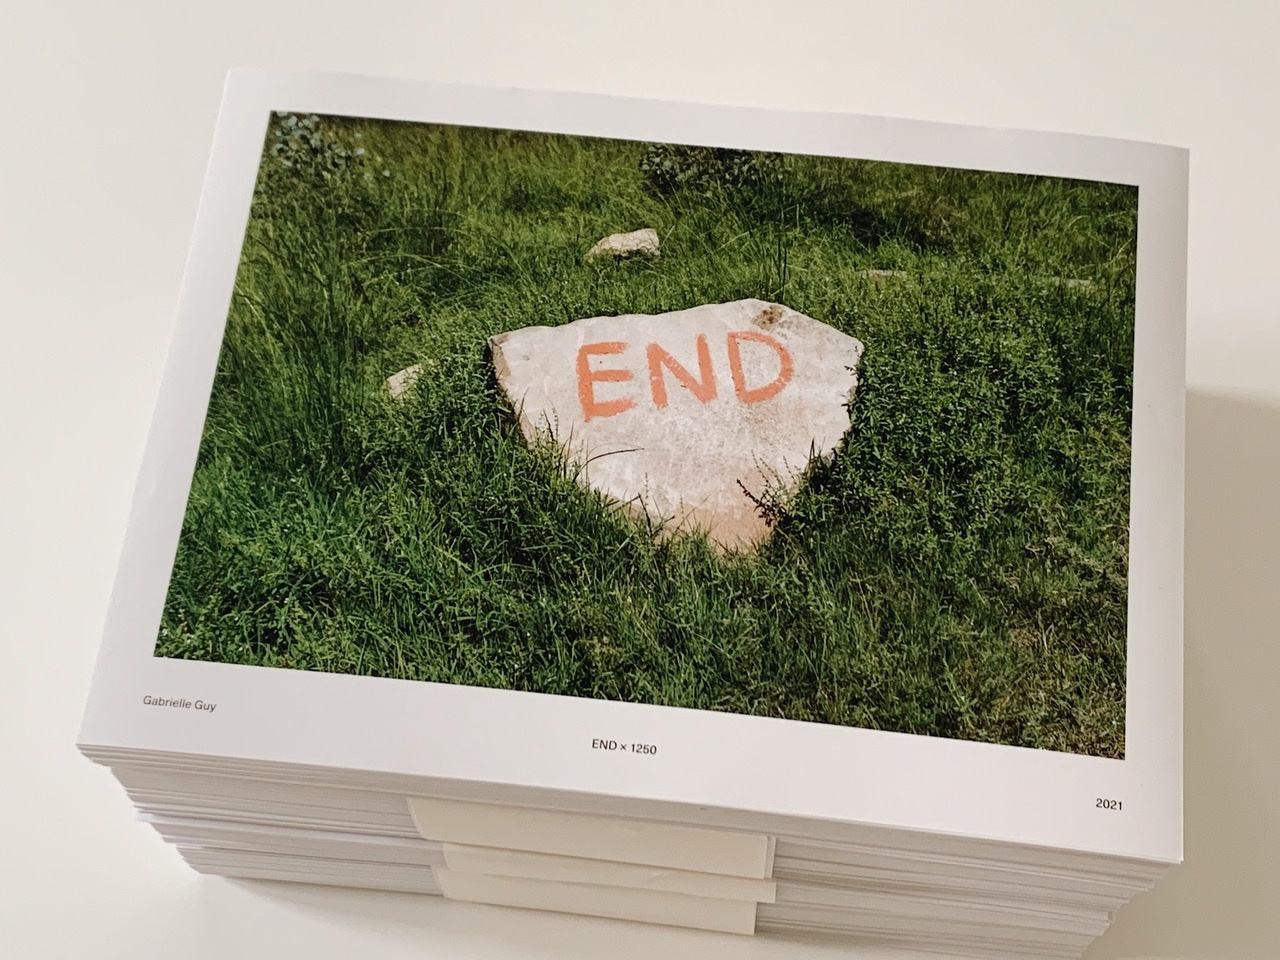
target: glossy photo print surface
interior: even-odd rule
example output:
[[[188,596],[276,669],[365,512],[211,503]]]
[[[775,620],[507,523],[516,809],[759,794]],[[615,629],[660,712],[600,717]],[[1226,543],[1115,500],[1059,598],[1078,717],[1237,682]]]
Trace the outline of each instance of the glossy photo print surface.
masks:
[[[156,652],[161,657],[438,682],[753,715],[1123,758],[1137,188],[1109,183],[872,161],[296,113],[272,114]]]

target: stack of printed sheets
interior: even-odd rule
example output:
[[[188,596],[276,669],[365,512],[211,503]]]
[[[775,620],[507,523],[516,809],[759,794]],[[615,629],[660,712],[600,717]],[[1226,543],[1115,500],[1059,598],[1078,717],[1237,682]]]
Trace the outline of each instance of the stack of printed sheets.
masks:
[[[184,758],[144,758],[117,752],[91,751],[112,768],[146,820],[201,873],[404,891],[475,902],[567,912],[744,934],[820,935],[962,956],[1077,957],[1130,897],[1151,887],[1167,863],[881,829],[770,823],[770,818],[735,815],[724,824],[705,811],[695,822],[640,820],[583,811],[593,804],[524,806],[420,797],[404,778],[359,778],[319,769],[240,769],[233,774]],[[748,833],[741,828],[752,820],[777,832]]]
[[[237,72],[229,78],[160,398],[139,480],[80,749],[113,772],[147,822],[200,873],[369,888],[746,935],[822,937],[971,957],[1078,957],[1124,904],[1181,859],[1182,427],[1187,155],[1173,148],[1081,137],[291,73]]]

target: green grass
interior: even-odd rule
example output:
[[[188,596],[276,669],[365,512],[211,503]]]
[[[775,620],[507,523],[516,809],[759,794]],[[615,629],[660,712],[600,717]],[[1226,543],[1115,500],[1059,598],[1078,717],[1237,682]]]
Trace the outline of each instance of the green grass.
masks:
[[[301,133],[276,117],[268,141],[156,655],[479,685],[738,712],[1111,756],[1124,755],[1126,588],[1136,189],[1114,185],[809,157],[737,157],[746,175],[717,155],[582,138],[321,118]],[[553,453],[525,446],[491,378],[484,340],[501,331],[604,314],[660,312],[749,297],[782,302],[866,343],[847,440],[789,504],[759,555],[718,555],[696,536],[659,540],[615,505],[578,486]],[[581,256],[601,235],[652,225],[663,239],[660,260],[588,266]],[[427,372],[402,402],[387,398],[383,379],[415,362]],[[657,155],[691,174],[678,183],[645,174]],[[902,276],[864,277],[866,269],[904,271]]]

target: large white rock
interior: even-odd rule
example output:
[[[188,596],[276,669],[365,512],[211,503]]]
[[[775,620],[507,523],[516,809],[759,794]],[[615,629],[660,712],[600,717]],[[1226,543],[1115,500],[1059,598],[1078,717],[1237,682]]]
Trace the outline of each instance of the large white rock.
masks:
[[[638,255],[658,257],[660,249],[658,233],[653,228],[644,228],[632,232],[613,234],[598,241],[585,255],[585,259],[589,261],[601,258],[614,258],[619,259]]]
[[[489,339],[497,381],[518,414],[521,431],[530,442],[542,434],[556,442],[576,467],[579,481],[665,525],[663,531],[702,530],[721,549],[749,548],[764,540],[770,530],[756,501],[794,492],[812,458],[829,456],[849,427],[848,409],[863,345],[856,339],[787,307],[758,300],[745,300],[661,314],[585,318],[560,327],[527,327]]]

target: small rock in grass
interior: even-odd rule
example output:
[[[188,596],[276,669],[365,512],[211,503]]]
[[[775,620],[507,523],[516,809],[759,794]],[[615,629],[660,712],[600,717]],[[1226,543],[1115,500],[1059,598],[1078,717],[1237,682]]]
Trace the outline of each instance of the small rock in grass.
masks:
[[[1094,282],[1089,279],[1074,278],[1055,276],[1047,276],[1039,279],[1039,283],[1044,287],[1056,287],[1075,290],[1087,291],[1094,288]]]
[[[637,256],[657,257],[659,253],[659,240],[657,232],[651,228],[644,228],[633,232],[613,234],[600,240],[587,252],[585,259],[590,261],[602,258],[622,259]]]
[[[388,391],[393,399],[400,399],[414,384],[419,378],[423,371],[422,364],[414,364],[393,374],[386,379],[385,384]]]

